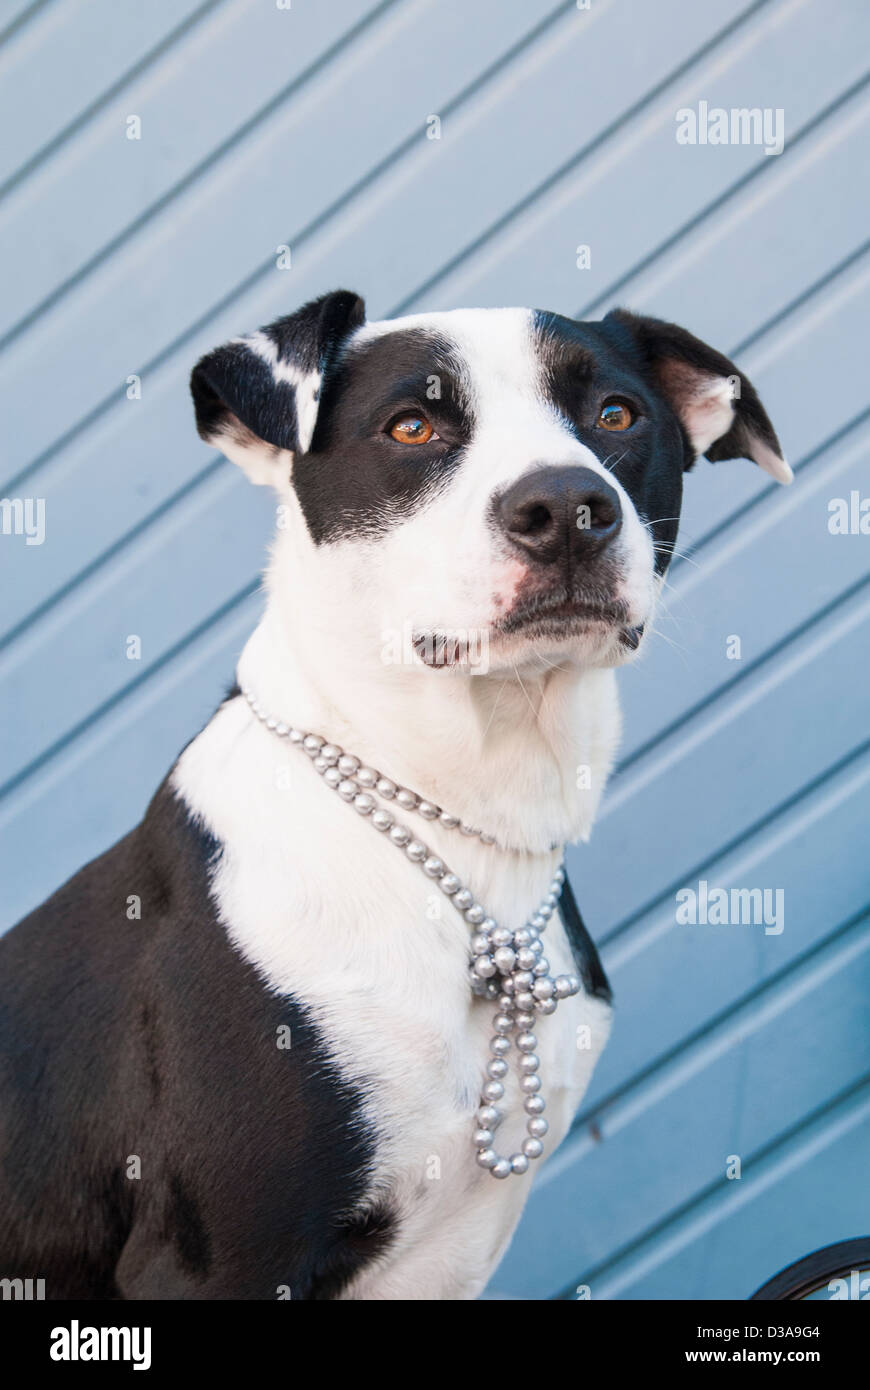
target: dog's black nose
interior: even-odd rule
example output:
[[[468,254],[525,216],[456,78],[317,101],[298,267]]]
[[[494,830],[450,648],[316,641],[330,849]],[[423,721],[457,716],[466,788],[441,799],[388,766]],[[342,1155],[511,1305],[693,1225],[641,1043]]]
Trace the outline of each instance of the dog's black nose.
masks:
[[[619,495],[609,482],[591,469],[578,466],[536,468],[523,476],[500,498],[497,507],[498,520],[508,538],[536,561],[547,564],[569,559],[586,560],[603,550],[618,534],[623,521]]]

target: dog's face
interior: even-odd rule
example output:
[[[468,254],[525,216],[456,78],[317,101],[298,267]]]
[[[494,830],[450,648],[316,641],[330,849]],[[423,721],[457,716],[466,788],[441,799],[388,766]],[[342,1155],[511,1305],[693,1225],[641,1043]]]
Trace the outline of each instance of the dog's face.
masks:
[[[675,326],[617,311],[600,322],[581,323],[549,313],[521,309],[456,311],[367,324],[358,297],[339,291],[201,360],[191,381],[201,436],[245,467],[256,482],[272,482],[296,512],[295,546],[312,592],[328,592],[334,607],[375,639],[389,631],[403,631],[417,662],[434,667],[473,667],[485,648],[487,669],[566,660],[585,667],[617,665],[635,654],[676,541],[684,473],[702,452],[712,459],[749,456],[782,482],[790,479],[775,433],[751,385],[727,359]]]

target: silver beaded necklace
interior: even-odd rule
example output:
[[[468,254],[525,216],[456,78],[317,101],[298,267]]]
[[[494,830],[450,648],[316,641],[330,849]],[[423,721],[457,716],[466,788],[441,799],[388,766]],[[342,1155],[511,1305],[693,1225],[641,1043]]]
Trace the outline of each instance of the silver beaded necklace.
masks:
[[[540,937],[557,906],[566,873],[559,866],[542,901],[523,926],[514,931],[498,925],[445,863],[386,808],[377,806],[379,799],[469,836],[476,836],[484,844],[495,845],[495,839],[406,788],[400,786],[345,750],[317,735],[294,727],[267,714],[249,689],[241,689],[253,713],[270,732],[306,753],[325,783],[383,834],[448,897],[474,930],[471,940],[470,986],[474,995],[496,1003],[486,1080],[482,1087],[473,1138],[478,1164],[498,1179],[527,1172],[531,1161],[541,1156],[547,1130],[534,1031],[535,1013],[547,1016],[555,1012],[558,1001],[580,992],[580,981],[573,974],[551,977]],[[527,1119],[527,1135],[519,1151],[508,1157],[499,1155],[494,1148],[495,1131],[505,1116],[496,1103],[503,1098],[509,1067],[507,1058],[514,1044],[518,1052],[517,1071]]]

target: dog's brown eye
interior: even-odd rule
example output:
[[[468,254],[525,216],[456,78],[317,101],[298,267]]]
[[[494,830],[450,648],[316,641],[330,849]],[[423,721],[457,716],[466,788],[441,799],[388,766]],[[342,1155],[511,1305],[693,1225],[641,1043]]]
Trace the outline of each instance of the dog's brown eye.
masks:
[[[423,444],[436,437],[432,424],[425,417],[412,412],[396,418],[389,427],[389,434],[397,442],[414,445]]]
[[[597,422],[598,426],[610,431],[622,431],[627,429],[633,422],[634,417],[630,408],[623,401],[606,403],[601,410]]]

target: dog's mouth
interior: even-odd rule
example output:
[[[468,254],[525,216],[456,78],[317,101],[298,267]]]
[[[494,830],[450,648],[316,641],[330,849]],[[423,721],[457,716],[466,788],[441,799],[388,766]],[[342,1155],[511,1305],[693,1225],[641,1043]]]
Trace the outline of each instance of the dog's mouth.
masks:
[[[619,645],[627,651],[637,650],[643,635],[645,625],[633,623],[625,602],[558,594],[536,596],[514,604],[510,610],[485,629],[470,629],[459,632],[414,632],[412,642],[417,658],[425,665],[433,669],[463,666],[487,668],[490,642],[498,643],[499,639],[519,638],[529,643],[543,638],[567,643],[572,639],[617,637]]]
[[[643,625],[632,624],[626,603],[618,600],[605,600],[561,593],[535,597],[515,604],[494,626],[494,632],[506,636],[521,635],[531,638],[541,636],[567,639],[591,635],[597,632],[618,632],[621,643],[633,651],[639,645],[643,632]]]

